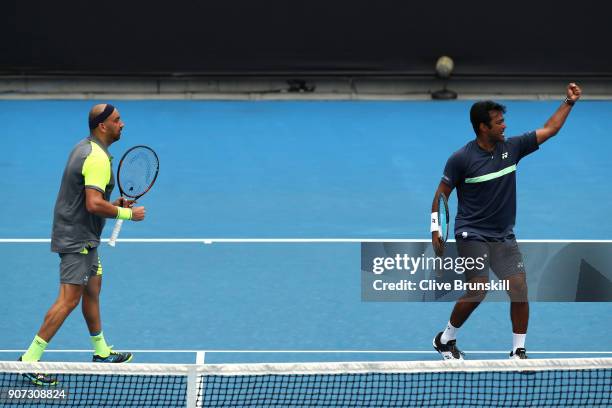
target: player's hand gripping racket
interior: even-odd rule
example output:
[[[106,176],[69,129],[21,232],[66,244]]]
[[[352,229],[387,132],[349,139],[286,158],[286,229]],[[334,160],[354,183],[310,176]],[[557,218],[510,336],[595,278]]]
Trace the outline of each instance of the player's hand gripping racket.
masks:
[[[134,202],[150,190],[156,180],[159,170],[159,160],[157,155],[149,146],[139,145],[131,148],[123,155],[118,166],[117,179],[121,197],[133,200]],[[108,244],[114,247],[122,226],[123,220],[120,219],[116,221]]]

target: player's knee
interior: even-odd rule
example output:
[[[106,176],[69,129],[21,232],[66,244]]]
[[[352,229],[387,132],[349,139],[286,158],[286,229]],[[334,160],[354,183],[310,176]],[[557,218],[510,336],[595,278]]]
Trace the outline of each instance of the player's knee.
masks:
[[[488,292],[487,290],[479,290],[471,292],[470,298],[477,302],[482,302],[485,298]]]
[[[516,294],[522,294],[526,295],[528,290],[526,282],[522,281],[523,282],[518,282],[510,285],[510,292]]]
[[[82,297],[84,301],[92,302],[96,302],[100,299],[99,298],[100,291],[98,290],[86,289],[83,293]]]
[[[480,303],[484,300],[488,292],[488,290],[484,289],[479,289],[475,290],[471,290],[467,291],[464,297],[467,301]]]
[[[60,302],[60,307],[69,313],[73,310],[78,306],[80,302],[80,298],[68,298],[66,299],[62,299]]]
[[[485,277],[478,277],[471,280],[465,284],[466,292],[465,296],[469,301],[476,302],[480,302],[484,300],[488,292],[488,279]]]
[[[512,301],[523,302],[527,300],[528,292],[527,284],[524,275],[519,275],[510,279],[509,280],[509,295]]]

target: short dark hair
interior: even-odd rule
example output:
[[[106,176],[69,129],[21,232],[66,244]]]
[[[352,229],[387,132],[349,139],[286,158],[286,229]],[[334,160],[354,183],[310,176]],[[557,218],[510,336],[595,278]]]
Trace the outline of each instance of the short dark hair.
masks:
[[[491,127],[491,120],[489,112],[492,111],[497,111],[502,113],[506,113],[506,107],[496,102],[489,100],[480,101],[473,104],[470,110],[470,120],[472,124],[475,134],[478,135],[478,132],[480,123],[484,123],[487,127]]]

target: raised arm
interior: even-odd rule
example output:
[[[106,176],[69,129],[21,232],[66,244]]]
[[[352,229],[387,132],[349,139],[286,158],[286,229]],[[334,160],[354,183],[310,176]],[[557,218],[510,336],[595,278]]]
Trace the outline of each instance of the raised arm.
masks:
[[[438,202],[438,197],[440,193],[443,193],[448,199],[453,189],[444,182],[440,182],[433,199],[431,211],[433,215],[439,211]],[[432,236],[432,242],[433,248],[437,256],[442,256],[443,254],[444,248],[442,244],[441,239],[437,230],[431,232]]]
[[[553,136],[556,135],[563,125],[574,104],[581,96],[581,89],[576,83],[570,83],[567,88],[566,98],[559,108],[557,110],[548,120],[541,129],[536,129],[536,136],[538,144],[541,144]]]

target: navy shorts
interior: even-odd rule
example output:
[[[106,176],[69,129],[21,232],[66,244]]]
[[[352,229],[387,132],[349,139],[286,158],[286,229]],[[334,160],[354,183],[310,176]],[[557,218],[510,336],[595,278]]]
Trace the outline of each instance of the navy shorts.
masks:
[[[476,277],[489,277],[489,267],[499,279],[506,279],[511,276],[525,272],[523,257],[520,251],[514,235],[510,235],[504,239],[492,240],[471,234],[468,238],[464,238],[459,235],[456,236],[457,252],[460,257],[475,259],[481,257],[485,265],[485,268],[466,268],[465,275],[467,282]]]

